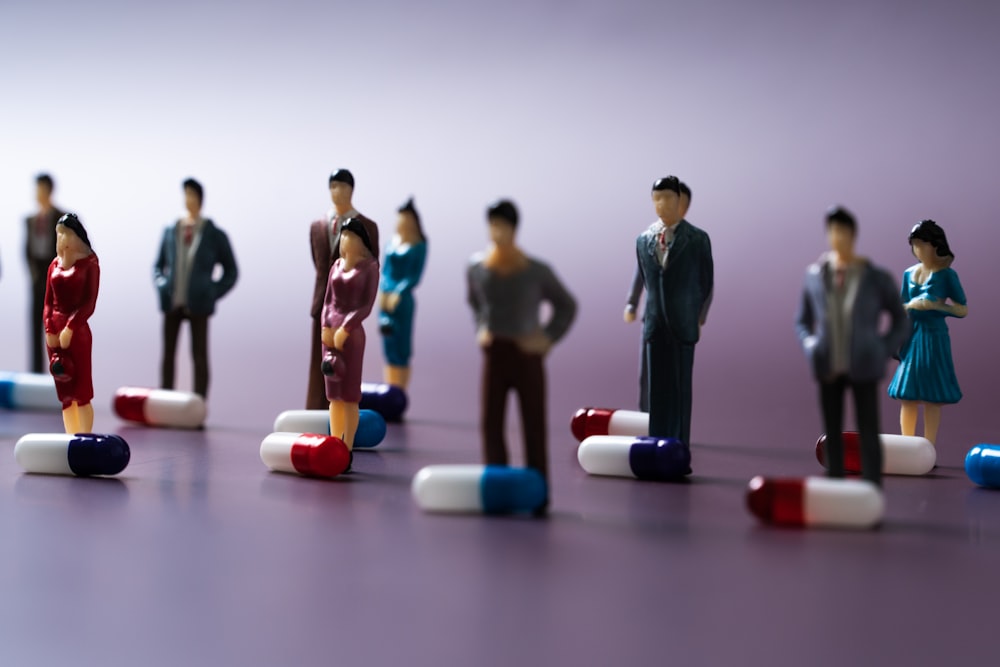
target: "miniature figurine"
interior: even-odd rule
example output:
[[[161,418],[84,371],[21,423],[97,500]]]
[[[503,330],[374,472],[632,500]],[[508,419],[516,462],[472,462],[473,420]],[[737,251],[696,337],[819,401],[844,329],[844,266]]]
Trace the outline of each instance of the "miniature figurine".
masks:
[[[637,263],[647,295],[644,313],[643,333],[645,344],[649,409],[649,435],[661,438],[678,438],[689,448],[694,352],[712,300],[714,275],[710,240],[707,233],[682,219],[680,180],[673,175],[656,180],[652,188],[652,198],[658,218],[636,241]]]
[[[163,314],[163,354],[161,370],[161,389],[174,389],[176,348],[181,322],[186,320],[190,323],[191,344],[194,372],[194,392],[207,399],[210,372],[209,359],[208,322],[215,310],[216,303],[234,287],[238,276],[237,264],[227,234],[210,219],[201,217],[204,191],[202,185],[190,177],[182,183],[187,215],[165,228],[154,270],[154,282],[159,294],[160,307]],[[223,271],[217,280],[212,276],[218,265]]]
[[[508,457],[504,430],[507,395],[511,389],[519,395],[526,465],[539,471],[547,482],[547,431],[544,356],[568,331],[576,315],[576,302],[548,265],[525,254],[515,243],[518,215],[515,205],[507,200],[501,200],[487,208],[491,244],[485,252],[473,256],[467,269],[468,301],[475,318],[478,342],[483,351],[483,367],[481,389],[481,431],[484,461],[488,464],[507,465]],[[542,328],[539,309],[544,300],[552,307],[549,322]],[[547,511],[547,500],[535,513],[541,515]]]
[[[339,242],[339,256],[331,268],[321,316],[323,353],[321,369],[326,378],[325,387],[330,413],[330,434],[341,438],[351,452],[358,426],[362,368],[366,338],[363,323],[372,310],[378,292],[379,270],[377,248],[369,237],[366,225],[360,218],[349,218],[340,225]]]
[[[900,413],[901,434],[915,435],[919,406],[923,405],[924,437],[934,443],[938,432],[942,405],[957,403],[962,396],[954,370],[949,333],[945,318],[949,316],[964,318],[968,311],[965,294],[957,274],[951,267],[954,258],[944,231],[935,221],[927,219],[913,226],[908,238],[912,252],[919,261],[904,272],[901,291],[902,306],[909,312],[912,328],[910,337],[900,353],[900,362],[888,390],[889,397],[902,401]]]
[[[94,395],[91,364],[92,336],[88,321],[95,310],[99,287],[100,271],[98,259],[91,246],[86,230],[75,214],[64,214],[56,224],[56,255],[50,264],[43,308],[43,323],[50,367],[61,404],[65,431],[69,434],[92,432],[94,416],[92,401]]]
[[[31,304],[29,317],[30,325],[29,352],[31,373],[44,373],[44,363],[45,337],[43,327],[43,312],[49,267],[56,254],[56,223],[65,213],[52,203],[54,182],[51,176],[43,173],[36,177],[36,199],[40,208],[36,214],[26,218],[26,231],[25,256],[28,266],[31,284]]]
[[[379,321],[386,364],[384,376],[386,384],[406,389],[410,378],[409,362],[412,352],[413,321],[415,308],[413,291],[419,282],[424,268],[427,251],[427,239],[422,228],[419,214],[411,197],[399,211],[396,234],[387,248],[382,269],[380,304],[381,313]]]
[[[373,248],[379,248],[379,232],[376,223],[357,212],[353,207],[352,198],[355,182],[353,175],[346,169],[338,169],[329,176],[328,185],[333,206],[323,219],[313,222],[310,227],[310,245],[314,266],[316,270],[311,310],[311,330],[309,372],[305,409],[326,409],[328,405],[325,392],[325,382],[320,366],[322,357],[321,346],[321,317],[331,269],[340,252],[339,238],[342,224],[350,217],[359,218],[364,224]]]
[[[637,263],[633,276],[632,283],[624,313],[624,321],[631,324],[635,319],[635,315],[644,286],[642,273]],[[645,346],[644,342],[640,347],[639,410],[643,412],[649,412],[648,391],[648,373]],[[683,182],[679,182],[680,195],[681,219],[684,220],[691,203],[692,194],[688,185]]]
[[[844,461],[842,432],[844,392],[849,386],[852,390],[860,442],[862,476],[876,485],[881,485],[882,451],[880,443],[878,384],[884,374],[888,358],[898,349],[906,334],[907,318],[899,300],[894,280],[885,270],[854,253],[857,226],[854,216],[841,206],[827,211],[825,222],[830,250],[807,268],[796,325],[798,336],[819,387],[820,401],[826,438],[826,465],[829,477],[844,478]],[[885,334],[880,333],[879,324],[882,313],[889,314],[890,324]]]

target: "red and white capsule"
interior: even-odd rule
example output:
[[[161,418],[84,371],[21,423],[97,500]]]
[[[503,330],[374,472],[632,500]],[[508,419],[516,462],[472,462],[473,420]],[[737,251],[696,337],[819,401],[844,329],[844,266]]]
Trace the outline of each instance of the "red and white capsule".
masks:
[[[928,474],[936,465],[936,450],[933,444],[924,437],[889,434],[880,434],[879,438],[882,446],[882,474],[918,476]],[[843,432],[842,437],[844,465],[845,473],[861,473],[860,439],[858,432]],[[826,467],[825,449],[827,436],[823,434],[816,443],[816,457],[820,464]]]
[[[203,397],[194,393],[181,391],[135,387],[121,387],[116,392],[113,399],[113,407],[115,412],[121,419],[151,426],[181,428],[198,428],[202,426],[207,415],[207,408]]]
[[[873,527],[881,521],[884,513],[884,498],[880,489],[874,484],[865,480],[818,477],[794,478],[767,478],[758,475],[750,481],[747,493],[747,504],[750,512],[764,523],[787,526],[808,526],[864,529]]]
[[[330,435],[299,433],[277,432],[269,435],[261,442],[260,455],[262,462],[271,470],[315,477],[336,477],[346,470],[350,462],[350,453],[345,443],[339,438]]]
[[[571,420],[571,431],[580,443],[587,437],[605,435],[632,436],[648,436],[649,424],[649,414],[644,412],[625,410],[617,410],[605,408],[580,408]]]

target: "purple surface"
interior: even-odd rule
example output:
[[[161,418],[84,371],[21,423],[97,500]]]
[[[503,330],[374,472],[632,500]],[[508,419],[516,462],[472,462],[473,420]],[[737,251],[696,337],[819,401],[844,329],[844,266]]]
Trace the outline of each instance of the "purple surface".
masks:
[[[160,325],[150,274],[160,229],[181,211],[180,180],[192,174],[206,185],[205,212],[231,234],[241,278],[211,323],[213,374],[208,431],[192,433],[120,429],[133,446],[133,461],[120,482],[22,476],[8,450],[23,432],[59,429],[58,417],[0,413],[0,583],[0,663],[62,664],[103,655],[103,664],[272,663],[460,664],[685,662],[692,664],[968,663],[992,655],[987,624],[1000,583],[993,572],[1000,532],[1000,494],[972,488],[959,467],[972,444],[1000,440],[993,413],[997,367],[994,256],[1000,242],[995,181],[1000,135],[995,130],[998,6],[976,2],[838,2],[819,7],[779,0],[750,4],[729,0],[680,5],[657,2],[364,3],[347,9],[317,2],[183,3],[154,7],[105,2],[0,5],[0,149],[1,369],[23,369],[27,286],[18,220],[32,210],[32,175],[46,169],[56,175],[56,203],[80,213],[101,260],[103,285],[94,319],[97,430],[119,429],[107,408],[116,387],[156,382]],[[819,421],[815,394],[791,327],[803,268],[823,250],[821,211],[836,200],[855,210],[860,226],[859,248],[898,275],[913,261],[904,238],[917,219],[934,216],[947,231],[970,303],[969,319],[950,323],[963,402],[945,409],[934,477],[887,479],[887,523],[875,534],[760,529],[743,509],[743,486],[754,475],[820,473],[812,453]],[[350,166],[358,181],[355,205],[390,233],[396,206],[415,193],[430,240],[428,270],[418,292],[411,422],[393,428],[378,453],[359,453],[351,481],[320,482],[266,473],[256,453],[275,415],[304,401],[310,288],[307,225],[327,208],[326,175],[336,166]],[[423,516],[408,499],[409,477],[423,464],[478,460],[477,409],[478,358],[461,280],[464,261],[486,243],[485,204],[510,195],[522,208],[522,245],[551,263],[582,304],[576,326],[549,359],[553,517],[545,522]],[[694,481],[679,486],[587,478],[576,464],[567,421],[579,406],[634,406],[639,326],[621,324],[635,235],[653,219],[648,185],[673,171],[695,189],[690,219],[712,235],[718,290],[695,363]],[[379,380],[381,356],[371,321],[365,379]],[[883,401],[883,431],[896,429],[896,405]],[[190,386],[187,359],[178,362],[180,387]]]

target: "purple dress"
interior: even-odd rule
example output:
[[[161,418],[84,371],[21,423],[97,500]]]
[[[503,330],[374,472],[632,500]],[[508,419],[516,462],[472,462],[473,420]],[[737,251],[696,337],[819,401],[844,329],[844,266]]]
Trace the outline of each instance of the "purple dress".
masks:
[[[343,325],[349,334],[343,348],[338,354],[344,365],[343,371],[325,379],[325,387],[328,400],[333,401],[338,400],[350,403],[360,403],[361,397],[362,366],[365,344],[364,319],[371,313],[377,294],[380,276],[378,261],[374,258],[368,258],[358,262],[352,270],[345,272],[343,268],[344,260],[340,258],[335,261],[330,272],[321,317],[321,327],[335,330]],[[323,345],[322,349],[324,358],[331,349]]]

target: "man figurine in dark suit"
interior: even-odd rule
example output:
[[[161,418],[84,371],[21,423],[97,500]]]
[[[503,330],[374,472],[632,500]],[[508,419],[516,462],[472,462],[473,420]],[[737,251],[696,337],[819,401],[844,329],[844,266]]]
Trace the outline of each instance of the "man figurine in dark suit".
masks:
[[[329,409],[329,401],[326,396],[324,378],[321,369],[322,358],[321,341],[321,317],[330,270],[339,253],[341,225],[349,218],[358,218],[363,222],[372,246],[376,251],[381,247],[376,223],[357,212],[351,202],[355,183],[353,175],[346,169],[339,169],[330,174],[328,185],[333,206],[324,218],[313,222],[310,227],[310,243],[313,261],[316,270],[311,309],[311,337],[306,409]]]
[[[887,360],[899,350],[907,334],[908,321],[899,296],[899,290],[892,275],[854,252],[857,227],[854,216],[841,206],[827,211],[825,222],[830,250],[807,268],[796,325],[797,334],[818,384],[825,431],[828,476],[838,478],[844,476],[842,431],[844,392],[848,386],[852,390],[860,442],[863,477],[877,485],[881,483],[882,455],[880,440],[878,384],[884,374]],[[885,334],[879,332],[881,313],[888,313],[891,322]]]
[[[638,237],[636,243],[637,261],[647,295],[644,313],[643,334],[646,354],[650,436],[676,438],[690,447],[690,430],[694,349],[707,316],[713,293],[713,263],[709,235],[682,219],[680,180],[673,175],[656,180],[652,189],[652,198],[658,220]]]
[[[65,214],[51,202],[55,183],[49,174],[39,174],[36,178],[36,197],[40,211],[26,219],[26,234],[25,255],[29,270],[31,285],[30,327],[29,350],[31,372],[42,373],[46,371],[46,352],[44,346],[43,312],[47,278],[50,265],[56,253],[56,239],[55,228],[56,222]]]
[[[154,282],[159,294],[161,310],[164,314],[163,329],[163,355],[161,371],[161,388],[174,389],[176,346],[181,322],[187,319],[190,323],[191,345],[194,369],[194,392],[206,398],[209,382],[208,338],[208,319],[214,312],[216,302],[232,289],[238,278],[238,267],[227,235],[210,220],[201,216],[203,200],[203,187],[195,179],[187,179],[183,183],[187,215],[165,228],[154,270]],[[222,266],[221,276],[216,280],[213,275],[216,266]]]

